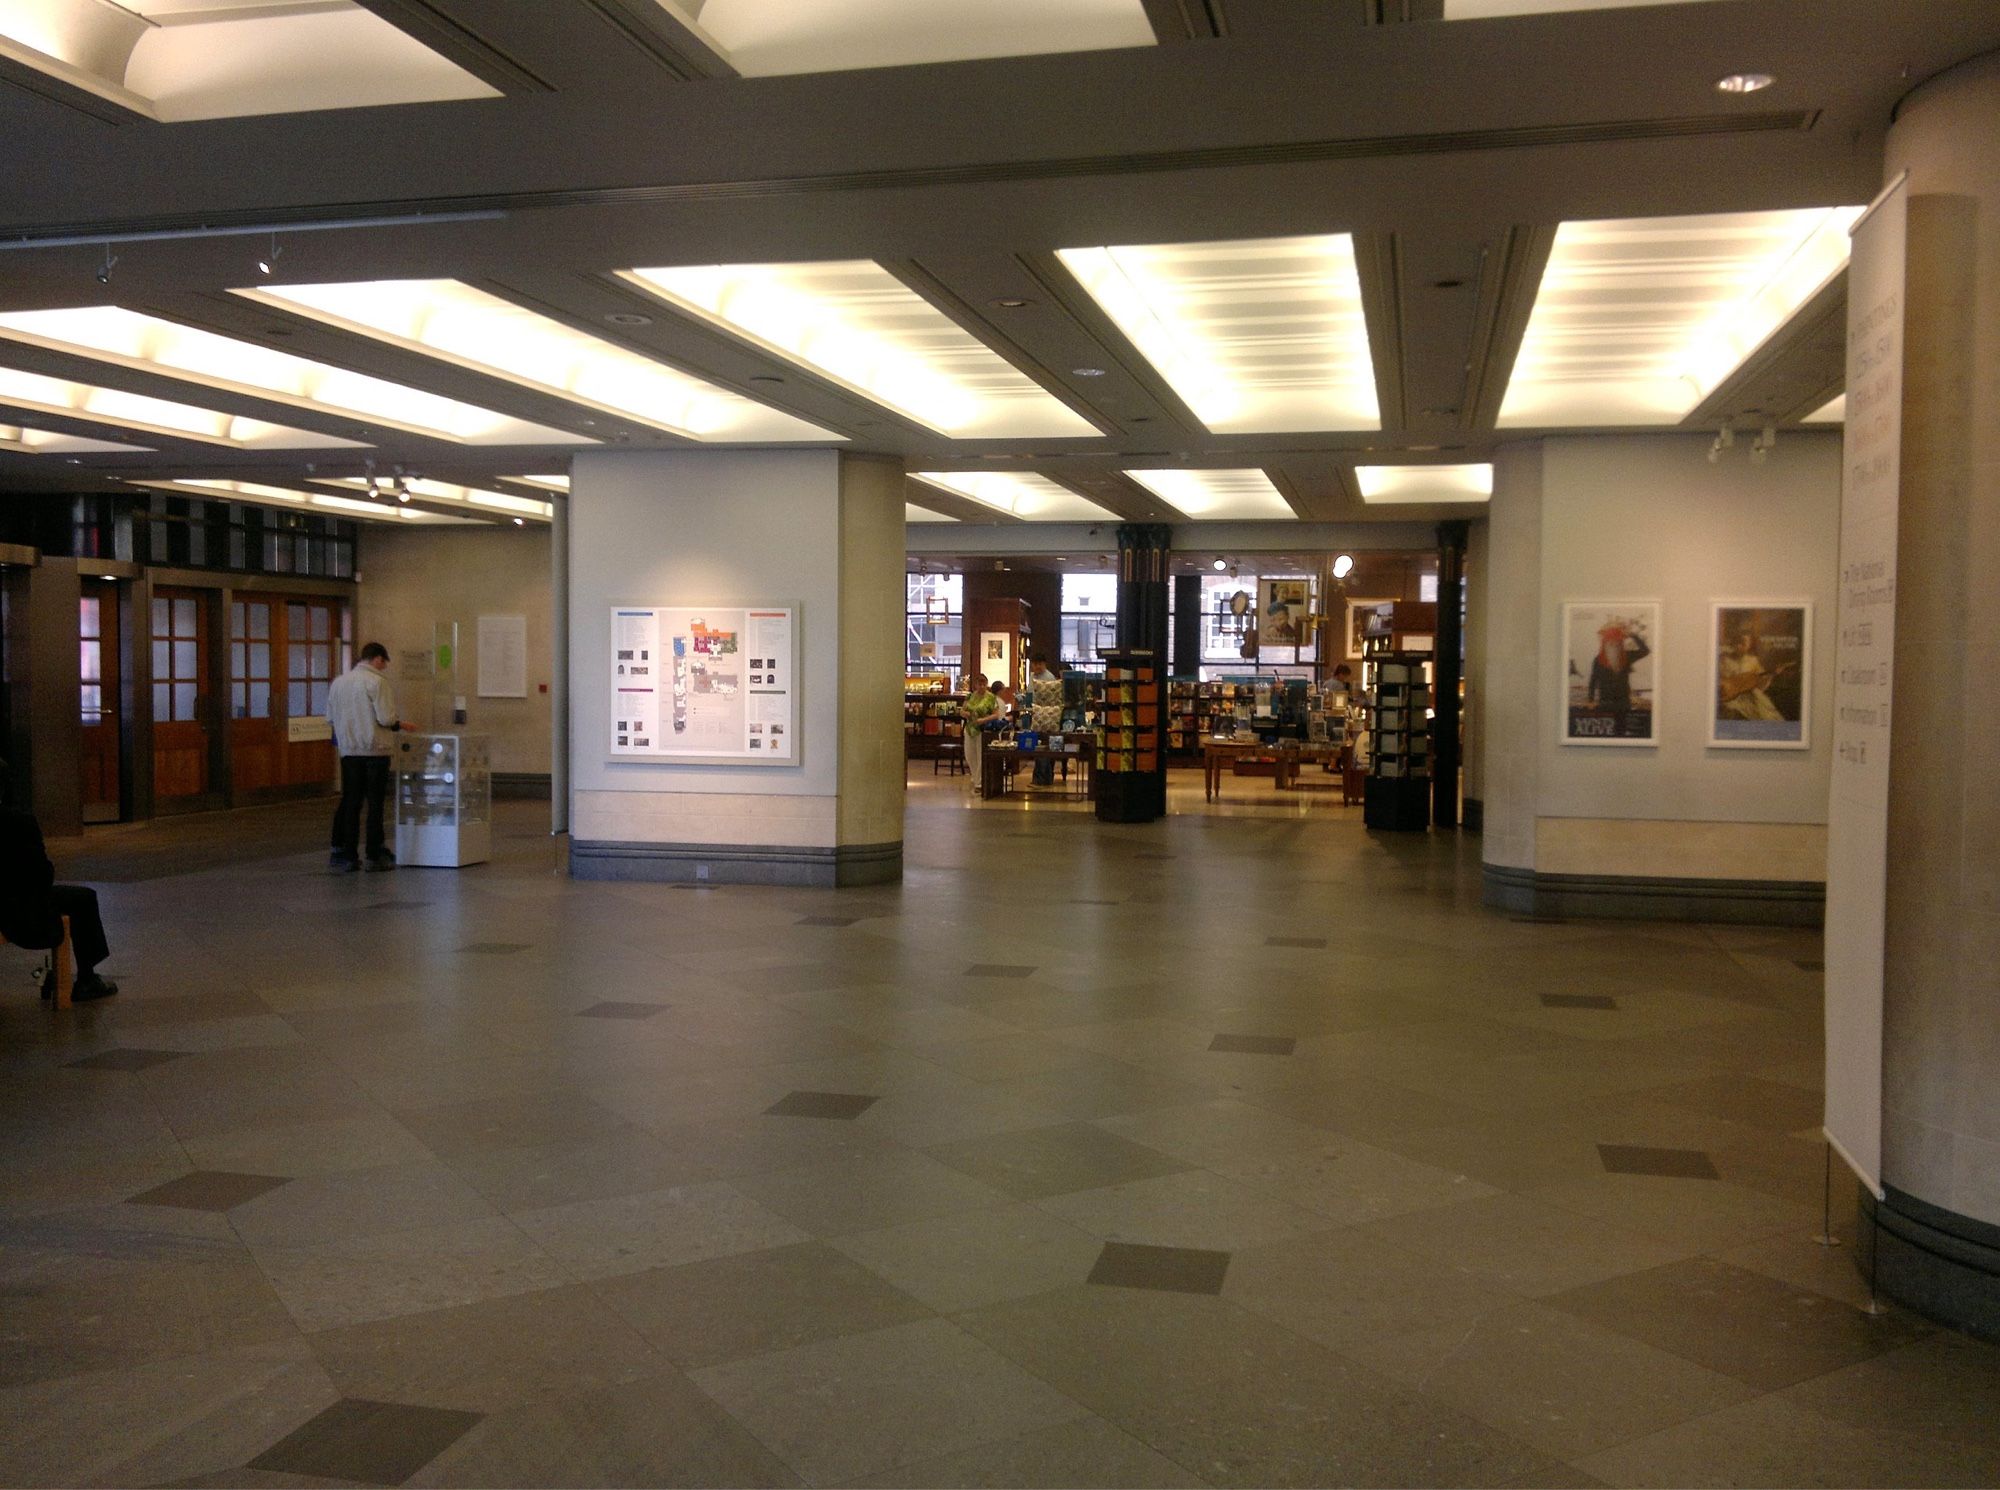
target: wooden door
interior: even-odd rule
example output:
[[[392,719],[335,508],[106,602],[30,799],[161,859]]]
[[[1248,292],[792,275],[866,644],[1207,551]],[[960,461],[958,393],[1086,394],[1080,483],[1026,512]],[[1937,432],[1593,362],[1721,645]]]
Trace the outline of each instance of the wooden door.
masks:
[[[119,592],[115,581],[84,579],[79,613],[81,744],[79,759],[83,818],[85,822],[116,822],[122,817],[122,771],[119,646]]]
[[[161,587],[153,593],[150,620],[155,807],[191,806],[206,798],[209,788],[211,686],[206,597],[198,592]]]
[[[283,601],[268,596],[240,595],[230,605],[230,759],[232,798],[241,800],[280,785],[285,727],[281,714],[274,708],[273,659],[280,645],[276,629],[282,626]]]
[[[337,772],[336,746],[325,726],[330,682],[347,666],[346,608],[339,600],[312,598],[286,598],[283,615],[284,706],[288,729],[284,753],[284,782],[291,785],[332,784]]]

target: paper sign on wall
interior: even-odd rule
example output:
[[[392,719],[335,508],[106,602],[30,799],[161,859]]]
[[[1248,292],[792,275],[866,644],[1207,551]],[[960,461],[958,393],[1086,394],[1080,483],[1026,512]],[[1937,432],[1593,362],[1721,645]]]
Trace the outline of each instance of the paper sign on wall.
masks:
[[[704,764],[792,765],[797,763],[796,606],[763,605],[742,607],[615,607],[612,612],[610,754],[613,759],[665,759]]]
[[[522,616],[480,616],[477,621],[477,694],[482,697],[527,697],[526,661],[526,618]]]

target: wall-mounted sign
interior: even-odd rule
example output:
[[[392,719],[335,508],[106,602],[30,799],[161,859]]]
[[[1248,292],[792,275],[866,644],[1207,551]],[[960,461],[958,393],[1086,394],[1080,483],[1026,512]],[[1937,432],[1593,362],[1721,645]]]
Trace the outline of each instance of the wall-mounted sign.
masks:
[[[1658,689],[1654,643],[1661,631],[1659,601],[1566,602],[1563,609],[1565,675],[1561,743],[1567,745],[1652,746],[1657,743]]]
[[[330,718],[323,716],[292,716],[287,719],[287,740],[292,744],[333,739]]]
[[[609,755],[615,760],[665,760],[702,764],[795,765],[799,761],[796,607],[789,605],[744,606],[619,606],[611,611]]]

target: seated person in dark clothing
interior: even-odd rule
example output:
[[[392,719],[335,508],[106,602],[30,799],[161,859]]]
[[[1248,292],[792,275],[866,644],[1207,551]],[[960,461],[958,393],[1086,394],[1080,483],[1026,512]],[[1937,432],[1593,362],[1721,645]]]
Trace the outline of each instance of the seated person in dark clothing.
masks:
[[[68,916],[77,972],[71,1000],[88,1001],[117,994],[117,985],[97,974],[96,965],[108,956],[108,947],[95,891],[87,887],[56,884],[39,826],[32,814],[0,805],[0,932],[10,942],[28,949],[53,949],[61,943],[63,918]],[[9,776],[5,761],[0,761],[0,804],[7,801]]]

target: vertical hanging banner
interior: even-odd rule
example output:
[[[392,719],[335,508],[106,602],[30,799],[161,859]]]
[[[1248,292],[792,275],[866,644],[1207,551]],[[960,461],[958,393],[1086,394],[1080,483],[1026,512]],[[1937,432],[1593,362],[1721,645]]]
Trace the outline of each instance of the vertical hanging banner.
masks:
[[[1898,177],[1853,227],[1848,282],[1846,394],[1834,715],[1825,922],[1826,1072],[1825,1136],[1871,1192],[1881,1199],[1882,1069],[1885,911],[1903,382],[1907,178]]]

